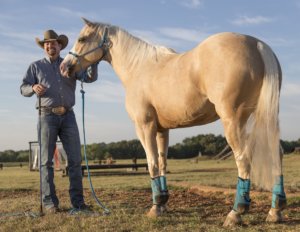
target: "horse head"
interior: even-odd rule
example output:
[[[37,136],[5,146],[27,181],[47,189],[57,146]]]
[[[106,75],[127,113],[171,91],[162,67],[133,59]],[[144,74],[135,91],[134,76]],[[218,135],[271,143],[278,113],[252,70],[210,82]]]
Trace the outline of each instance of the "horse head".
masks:
[[[66,77],[71,77],[75,75],[75,73],[86,69],[90,65],[101,61],[105,56],[109,47],[108,32],[108,27],[104,24],[94,23],[84,18],[82,18],[85,23],[85,25],[82,29],[76,41],[71,50],[64,59],[60,66],[61,74]]]

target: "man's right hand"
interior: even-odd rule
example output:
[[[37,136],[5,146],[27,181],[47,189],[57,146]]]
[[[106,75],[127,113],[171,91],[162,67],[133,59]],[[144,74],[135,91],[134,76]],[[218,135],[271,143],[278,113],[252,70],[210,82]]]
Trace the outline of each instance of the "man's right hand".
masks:
[[[36,84],[32,86],[33,91],[39,96],[41,96],[45,94],[47,88],[40,84]]]

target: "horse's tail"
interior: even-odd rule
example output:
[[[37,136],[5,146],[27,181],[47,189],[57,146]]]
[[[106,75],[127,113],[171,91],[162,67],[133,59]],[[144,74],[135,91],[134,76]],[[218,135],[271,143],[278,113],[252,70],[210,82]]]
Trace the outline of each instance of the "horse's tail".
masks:
[[[275,177],[281,175],[282,169],[281,163],[280,144],[279,119],[278,120],[279,108],[279,99],[281,83],[281,69],[278,60],[268,45],[258,40],[257,47],[264,63],[264,75],[256,110],[247,122],[247,127],[250,131],[246,140],[246,145],[247,153],[251,162],[251,177],[255,185],[260,188],[270,190],[274,183]]]

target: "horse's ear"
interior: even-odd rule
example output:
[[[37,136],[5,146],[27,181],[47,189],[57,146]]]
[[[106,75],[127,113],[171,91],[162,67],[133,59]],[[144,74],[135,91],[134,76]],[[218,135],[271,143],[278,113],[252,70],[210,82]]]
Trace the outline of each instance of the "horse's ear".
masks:
[[[92,27],[94,24],[94,23],[90,21],[83,17],[82,16],[82,20],[86,23],[84,24],[88,24],[87,25]]]

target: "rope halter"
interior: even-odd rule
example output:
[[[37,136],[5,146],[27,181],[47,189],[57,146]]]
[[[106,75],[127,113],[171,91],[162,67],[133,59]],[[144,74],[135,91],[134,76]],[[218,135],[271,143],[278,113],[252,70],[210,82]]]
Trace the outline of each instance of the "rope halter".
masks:
[[[97,50],[98,49],[103,49],[103,53],[101,57],[98,61],[93,63],[93,64],[101,61],[104,57],[105,56],[110,45],[110,43],[108,39],[108,27],[105,27],[104,33],[103,36],[100,41],[98,45],[94,48],[88,51],[83,53],[84,54],[79,54],[75,52],[71,51],[69,51],[69,54],[75,57],[77,61],[77,63],[80,67],[81,71],[83,70],[82,66],[80,62],[80,58],[81,58]]]

